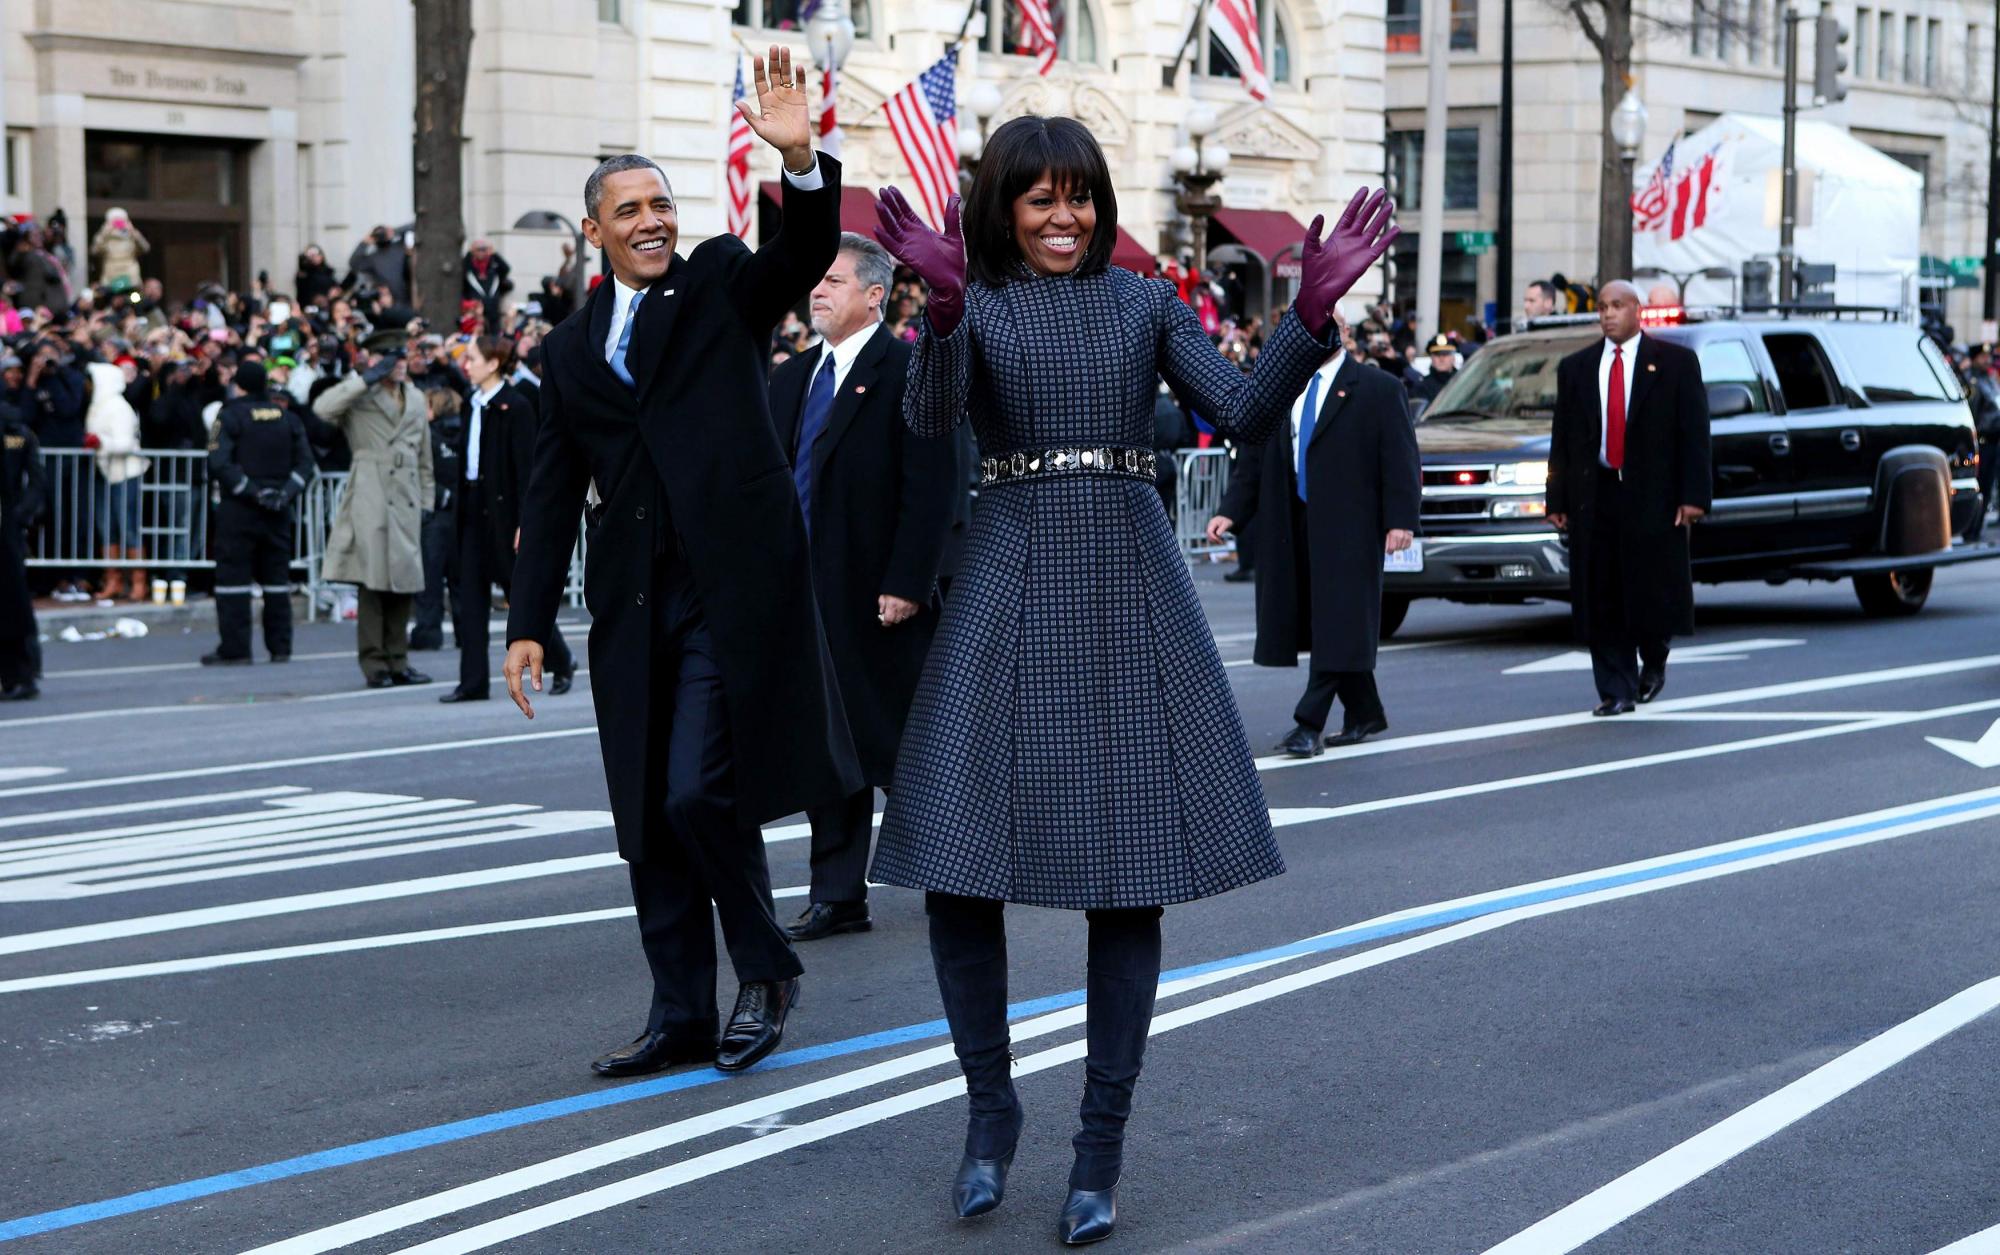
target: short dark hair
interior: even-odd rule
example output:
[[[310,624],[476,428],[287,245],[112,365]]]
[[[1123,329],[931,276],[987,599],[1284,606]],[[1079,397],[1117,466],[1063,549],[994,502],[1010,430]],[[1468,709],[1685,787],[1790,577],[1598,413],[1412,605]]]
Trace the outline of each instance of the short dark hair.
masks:
[[[1088,129],[1072,118],[1025,115],[1002,124],[990,137],[961,214],[970,276],[990,286],[1000,286],[1016,275],[1022,257],[1014,237],[1013,202],[1048,173],[1055,188],[1088,192],[1094,204],[1096,217],[1090,243],[1073,273],[1086,276],[1106,269],[1117,238],[1117,199],[1103,151]]]
[[[629,153],[610,157],[601,161],[588,177],[584,187],[585,217],[596,218],[602,194],[602,184],[605,177],[611,174],[640,169],[650,169],[659,175],[671,194],[671,184],[664,172],[652,159],[639,154]]]
[[[1540,289],[1549,299],[1554,300],[1558,294],[1553,284],[1544,280],[1537,279],[1530,282],[1526,287],[1530,291]]]
[[[504,378],[513,372],[516,362],[516,350],[514,341],[504,337],[488,334],[475,338],[472,343],[482,357],[497,364],[499,374]]]

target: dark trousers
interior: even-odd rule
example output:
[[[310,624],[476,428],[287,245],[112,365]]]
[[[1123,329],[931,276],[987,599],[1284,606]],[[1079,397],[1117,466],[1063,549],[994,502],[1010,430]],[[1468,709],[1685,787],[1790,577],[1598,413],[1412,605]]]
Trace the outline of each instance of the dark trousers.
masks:
[[[677,556],[661,557],[654,576],[649,740],[661,772],[655,790],[663,819],[649,830],[643,858],[628,865],[641,939],[655,987],[647,1030],[713,1039],[717,1031],[715,924],[717,916],[738,982],[778,981],[798,976],[803,969],[774,913],[763,837],[757,825],[743,823],[737,812],[732,750],[721,676],[690,576]]]
[[[1324,731],[1333,701],[1338,696],[1343,709],[1343,730],[1376,721],[1386,721],[1386,716],[1372,671],[1335,671],[1313,670],[1310,674],[1307,687],[1295,710],[1295,721],[1309,728]]]
[[[253,591],[261,589],[263,598],[262,621],[266,650],[273,656],[288,656],[292,650],[292,622],[289,567],[293,546],[294,525],[290,511],[273,512],[231,496],[216,507],[215,603],[220,637],[219,655],[229,658],[249,658],[252,654],[250,600]]]
[[[364,675],[370,679],[408,669],[408,631],[413,595],[360,588],[357,597],[357,641],[359,662]]]
[[[1160,907],[1088,910],[1086,1085],[1079,1111],[1080,1129],[1073,1140],[1072,1188],[1091,1190],[1107,1189],[1119,1180],[1124,1133],[1151,1023],[1161,964]],[[1004,902],[931,892],[925,894],[932,954],[946,1013],[972,1105],[966,1153],[989,1158],[1007,1149],[1021,1122],[1007,1069],[1008,1044]]]
[[[1588,642],[1597,691],[1602,700],[1636,701],[1640,685],[1640,669],[1664,671],[1670,646],[1665,635],[1634,631],[1628,623],[1626,584],[1632,573],[1626,571],[1619,556],[1622,549],[1621,498],[1623,484],[1614,473],[1602,472],[1597,476],[1596,507],[1590,542]]]
[[[410,637],[414,648],[441,649],[443,622],[447,607],[447,587],[451,561],[456,543],[456,509],[431,511],[422,523],[420,536],[426,588],[415,599]]]
[[[842,800],[807,810],[811,828],[811,901],[817,903],[861,903],[867,898],[865,874],[874,826],[874,789],[868,787]]]
[[[490,539],[492,532],[479,481],[467,482],[453,511],[457,520],[449,578],[455,639],[460,653],[458,689],[462,692],[484,694],[489,691],[491,674],[488,623],[491,610],[491,587],[495,582],[506,583],[510,570],[497,569]],[[575,660],[558,628],[552,632],[545,651],[544,669],[551,674],[566,675],[576,670]]]

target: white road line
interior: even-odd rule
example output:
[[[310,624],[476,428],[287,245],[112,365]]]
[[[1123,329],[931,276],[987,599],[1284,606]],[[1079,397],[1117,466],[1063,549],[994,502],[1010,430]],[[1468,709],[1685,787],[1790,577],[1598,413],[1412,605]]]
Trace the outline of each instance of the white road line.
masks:
[[[1638,710],[1623,718],[1630,722],[1687,722],[1692,723],[1725,722],[1837,722],[1862,721],[1913,714],[1905,711],[1665,711]]]
[[[174,662],[166,663],[71,669],[44,672],[43,681],[62,679],[144,674],[183,670],[212,671],[198,662]],[[293,655],[293,663],[341,658],[352,659],[356,657],[355,650],[350,650]]]
[[[106,816],[199,807],[223,802],[300,794],[310,792],[303,786],[269,786],[261,788],[77,808],[57,811],[37,812],[0,818],[0,828],[27,826]]]
[[[9,728],[107,719],[111,718],[194,712],[232,712],[254,707],[267,707],[356,700],[380,699],[443,691],[433,685],[392,686],[377,689],[364,688],[301,696],[250,693],[222,700],[190,702],[169,705],[109,708],[0,720],[0,733]],[[580,679],[588,675],[588,667],[579,667],[576,675]]]
[[[398,795],[335,794],[339,805],[231,814],[208,821],[184,821],[163,825],[136,825],[105,830],[102,834],[74,832],[0,849],[0,878],[109,866],[136,866],[182,855],[257,848],[326,835],[394,827],[389,821],[403,817],[416,824],[436,812],[473,806],[465,799],[422,799]]]
[[[1476,636],[1405,642],[1378,645],[1377,653],[1392,653],[1451,646],[1471,643],[1504,641],[1518,634],[1508,634],[1503,636],[1484,637]],[[1253,657],[1225,661],[1224,668],[1231,668],[1256,665]],[[1302,652],[1297,655],[1297,661],[1309,660],[1310,652]],[[1254,640],[1255,634],[1251,633],[1241,639]],[[1225,638],[1217,637],[1218,644]]]
[[[1967,1236],[1935,1251],[1931,1255],[1993,1255],[2000,1250],[2000,1224]]]
[[[1685,862],[1773,845],[1768,853],[1507,909],[1403,939],[1156,1016],[1152,1031],[1156,1034],[1525,921],[1816,856],[2000,816],[2000,787],[1882,810],[1402,910],[1318,935],[1319,940],[1370,930],[1383,924],[1513,900],[1535,893],[1646,872]],[[727,1170],[742,1164],[953,1098],[965,1091],[957,1078],[906,1094],[842,1112],[412,1248],[421,1252],[469,1251]],[[259,1249],[254,1255],[308,1255],[532,1189],[711,1132],[706,1123],[726,1112],[692,1118],[467,1184]],[[787,1111],[951,1060],[948,1047],[938,1047],[776,1093],[732,1110],[722,1129],[763,1114]],[[1081,1058],[1085,1044],[1080,1041],[1016,1060],[1017,1076]],[[1186,979],[1210,985],[1290,960],[1262,960]],[[1078,1007],[1014,1027],[1013,1037],[1022,1040],[1026,1026],[1081,1015]],[[1817,844],[1792,844],[1817,835],[1883,824]],[[1162,985],[1162,994],[1184,992],[1194,985],[1178,981]],[[1937,809],[1963,805],[1967,810],[1938,816]]]
[[[1593,1239],[1946,1036],[2000,1007],[2000,976],[1974,986],[1897,1025],[1610,1182],[1527,1229],[1489,1249],[1486,1255],[1561,1255]]]
[[[16,767],[0,767],[0,782],[9,782],[17,780],[36,779],[65,774],[68,768],[49,766],[18,766]]]

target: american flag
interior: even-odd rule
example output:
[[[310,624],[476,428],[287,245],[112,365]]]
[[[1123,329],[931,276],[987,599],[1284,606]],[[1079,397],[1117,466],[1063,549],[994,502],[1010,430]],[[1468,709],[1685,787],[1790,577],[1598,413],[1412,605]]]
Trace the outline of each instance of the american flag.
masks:
[[[1046,75],[1050,72],[1057,58],[1058,44],[1053,14],[1048,0],[1019,0],[1019,12],[1024,28],[1025,48],[1040,57],[1039,74]]]
[[[741,56],[737,60],[727,147],[726,176],[728,199],[728,230],[740,238],[748,239],[750,228],[751,180],[750,176],[751,130],[747,120],[736,106],[746,95]]]
[[[1671,209],[1669,194],[1674,163],[1675,143],[1671,143],[1654,170],[1646,186],[1632,197],[1631,205],[1634,218],[1634,232],[1642,234],[1656,230],[1665,225]]]
[[[1237,67],[1242,81],[1249,95],[1257,101],[1269,100],[1270,87],[1261,50],[1259,23],[1254,0],[1214,0],[1209,27],[1210,32]]]
[[[837,91],[836,70],[829,58],[823,72],[822,98],[817,129],[819,133],[819,149],[838,160],[843,136],[838,124],[836,112],[836,97]]]
[[[933,227],[942,229],[944,205],[958,186],[955,89],[957,51],[954,47],[884,104],[891,131],[911,173],[920,206]]]

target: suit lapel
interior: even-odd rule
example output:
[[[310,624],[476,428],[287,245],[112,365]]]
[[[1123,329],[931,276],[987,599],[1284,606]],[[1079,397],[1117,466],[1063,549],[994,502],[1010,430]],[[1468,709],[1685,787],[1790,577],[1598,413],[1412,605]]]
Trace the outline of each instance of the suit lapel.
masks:
[[[1634,352],[1632,366],[1633,374],[1626,411],[1626,418],[1629,449],[1629,435],[1632,425],[1643,410],[1644,399],[1649,392],[1657,367],[1650,338],[1642,333]]]
[[[819,349],[801,369],[790,371],[784,384],[782,393],[773,393],[773,419],[781,425],[778,430],[783,448],[789,456],[795,459],[803,417],[803,409],[808,383],[816,373],[827,350],[823,343]]]
[[[813,473],[816,481],[832,450],[854,421],[869,389],[874,387],[882,358],[887,352],[886,332],[878,325],[869,342],[854,362],[835,397],[827,428],[813,449]]]
[[[587,309],[587,341],[585,348],[587,357],[593,359],[600,370],[615,383],[622,385],[610,369],[605,357],[604,346],[609,333],[612,307],[615,301],[616,287],[615,281],[600,282],[589,295]]]
[[[1334,418],[1345,404],[1348,393],[1352,390],[1355,375],[1359,368],[1354,358],[1349,356],[1336,373],[1321,401],[1321,407],[1311,439],[1308,443],[1308,450],[1319,442]]]
[[[677,253],[672,259],[667,273],[650,287],[639,306],[631,344],[627,353],[627,366],[634,377],[637,395],[644,397],[658,370],[680,309],[685,301],[685,294],[679,290],[686,277],[684,263]]]
[[[1596,450],[1602,446],[1604,439],[1605,412],[1603,390],[1600,376],[1604,341],[1601,336],[1596,346],[1596,354],[1579,363],[1586,384],[1589,401],[1590,431],[1599,438],[1591,443],[1591,452],[1587,463],[1594,467],[1597,463]]]

